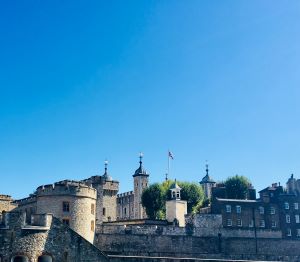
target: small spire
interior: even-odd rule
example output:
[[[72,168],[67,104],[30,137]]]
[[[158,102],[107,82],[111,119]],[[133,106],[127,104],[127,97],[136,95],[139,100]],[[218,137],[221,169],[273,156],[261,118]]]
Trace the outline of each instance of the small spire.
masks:
[[[106,160],[104,161],[105,167],[105,174],[107,174],[107,172],[108,160]]]
[[[142,167],[142,165],[143,153],[141,151],[139,154],[140,161],[139,164],[140,162],[140,167]]]
[[[207,160],[206,163],[206,175],[209,176],[209,166]]]

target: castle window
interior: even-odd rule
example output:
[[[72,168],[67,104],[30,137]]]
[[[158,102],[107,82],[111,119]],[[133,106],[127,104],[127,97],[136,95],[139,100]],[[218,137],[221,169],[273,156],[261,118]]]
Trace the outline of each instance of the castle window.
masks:
[[[295,221],[296,223],[300,223],[300,218],[298,214],[296,215],[295,216]]]
[[[172,198],[175,198],[176,196],[175,192],[173,190],[172,194]]]
[[[68,218],[63,218],[62,220],[63,224],[69,226],[70,224],[70,219]]]
[[[70,203],[65,201],[63,203],[62,209],[63,207],[63,212],[69,212],[70,210]]]
[[[227,226],[232,226],[232,220],[231,219],[227,219]]]
[[[298,203],[294,203],[294,209],[297,210],[299,209],[299,207]]]
[[[265,226],[265,220],[260,220],[260,227],[264,228]]]
[[[271,223],[273,224],[271,224],[272,228],[275,228],[276,226],[276,221],[273,220]]]
[[[236,213],[241,213],[241,206],[236,206]]]
[[[275,214],[275,208],[274,207],[270,207],[270,214]]]
[[[106,214],[106,208],[103,208],[103,216],[107,215]]]
[[[259,208],[259,212],[260,214],[264,214],[264,207],[260,206]]]
[[[292,236],[291,228],[290,230],[288,227],[287,232],[287,236]]]
[[[241,219],[237,219],[237,226],[240,227],[242,226],[242,220]]]
[[[286,215],[286,223],[290,223],[290,215]]]
[[[231,205],[226,205],[226,211],[227,213],[231,213]]]
[[[91,204],[91,214],[94,215],[95,213],[95,205],[93,204]]]
[[[300,237],[300,229],[297,229],[297,237]]]
[[[124,214],[126,217],[126,211],[127,211],[125,206],[124,210]]]
[[[93,231],[94,233],[95,229],[94,220],[92,220],[91,223],[91,231]]]
[[[284,203],[284,207],[287,211],[289,208],[289,203],[287,202]]]

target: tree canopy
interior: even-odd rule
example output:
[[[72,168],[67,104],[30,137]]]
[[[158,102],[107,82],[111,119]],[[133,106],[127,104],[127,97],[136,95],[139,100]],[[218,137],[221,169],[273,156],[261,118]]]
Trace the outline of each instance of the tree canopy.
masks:
[[[235,199],[246,199],[248,194],[248,190],[251,184],[250,180],[244,176],[234,175],[236,176],[229,177],[225,182],[226,193],[228,198]]]
[[[167,199],[170,199],[170,188],[172,184],[173,186],[174,181],[168,180],[161,183],[156,183],[151,185],[146,189],[144,191],[142,195],[142,204],[145,208],[147,214],[150,219],[154,219],[158,218],[162,219],[165,218],[165,203]],[[182,188],[181,193],[181,199],[187,201],[187,209],[188,213],[192,213],[196,211],[202,203],[204,199],[204,194],[202,188],[198,183],[184,182],[176,182]]]
[[[164,206],[164,195],[162,185],[161,185],[157,183],[151,185],[143,191],[142,198],[142,203],[146,210],[147,215],[150,219],[154,219],[158,217],[158,212],[162,210]]]

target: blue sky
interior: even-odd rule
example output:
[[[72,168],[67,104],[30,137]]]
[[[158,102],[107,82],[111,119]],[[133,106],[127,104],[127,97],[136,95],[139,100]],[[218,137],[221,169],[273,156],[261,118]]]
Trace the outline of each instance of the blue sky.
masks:
[[[236,174],[248,176],[258,190],[275,182],[285,183],[292,172],[300,179],[300,85],[300,1],[175,1],[29,1],[2,1],[0,5],[0,193],[9,194],[16,198],[24,197],[33,192],[37,186],[65,179],[76,180],[103,173],[103,161],[109,159],[109,171],[113,178],[120,181],[120,192],[132,189],[132,174],[138,166],[138,152],[144,151],[144,164],[150,175],[151,182],[163,181],[167,166],[167,150],[172,150],[174,157],[171,166],[171,177],[179,180],[200,181],[205,173],[205,160],[209,163],[211,176],[218,181]]]

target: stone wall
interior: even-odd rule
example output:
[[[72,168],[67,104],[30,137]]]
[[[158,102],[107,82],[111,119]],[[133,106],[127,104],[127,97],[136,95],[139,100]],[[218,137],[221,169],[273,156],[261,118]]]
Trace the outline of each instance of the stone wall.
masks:
[[[212,257],[217,258],[224,257],[231,257],[241,259],[251,259],[260,256],[264,259],[270,259],[270,257],[278,259],[285,256],[292,256],[300,257],[300,241],[283,240],[281,231],[275,230],[268,230],[256,229],[256,238],[254,229],[227,229],[222,227],[222,222],[219,215],[198,215],[194,218],[196,222],[193,226],[189,224],[184,228],[174,226],[158,225],[104,225],[98,228],[95,240],[95,245],[108,254],[123,255],[153,256],[190,257]]]
[[[300,241],[291,241],[280,239],[263,239],[243,238],[205,237],[169,235],[133,235],[128,232],[126,235],[114,235],[102,234],[97,236],[95,245],[108,254],[117,255],[152,256],[158,257],[205,258],[223,258],[264,260],[275,260],[300,261]]]
[[[16,255],[24,255],[28,257],[30,262],[37,262],[38,255],[47,254],[53,258],[53,261],[66,262],[85,262],[83,261],[95,262],[108,261],[107,257],[98,249],[75,232],[68,227],[64,225],[57,219],[53,217],[49,228],[41,226],[31,225],[33,226],[25,225],[25,216],[18,213],[8,213],[9,218],[6,227],[0,227],[0,256],[2,256],[4,262],[9,262],[12,257]],[[36,221],[42,221],[49,222],[49,217],[44,219],[40,217]]]
[[[91,198],[86,197],[79,197],[66,195],[64,196],[46,196],[38,197],[37,206],[37,214],[52,213],[53,215],[61,220],[65,219],[69,219],[70,227],[82,236],[92,243],[94,239],[94,230],[93,232],[91,226],[92,222],[95,229],[95,214],[96,213],[92,214],[91,209],[92,204],[96,205],[96,200]],[[63,202],[69,202],[69,212],[63,212]]]
[[[2,213],[4,211],[8,212],[9,211],[10,211],[16,207],[16,206],[13,202],[13,198],[12,200],[11,196],[7,195],[0,195],[0,213]]]

